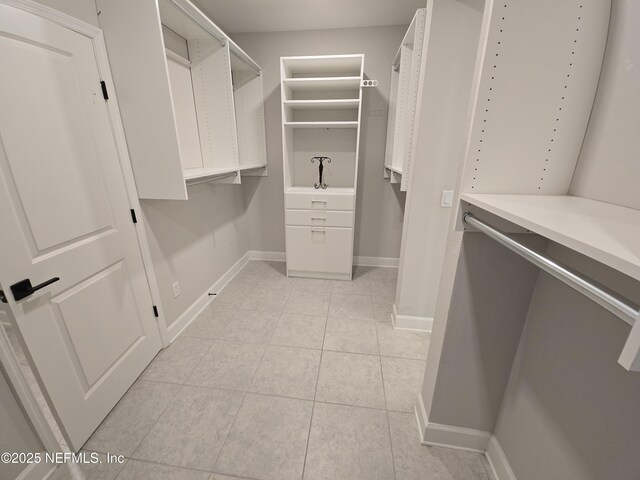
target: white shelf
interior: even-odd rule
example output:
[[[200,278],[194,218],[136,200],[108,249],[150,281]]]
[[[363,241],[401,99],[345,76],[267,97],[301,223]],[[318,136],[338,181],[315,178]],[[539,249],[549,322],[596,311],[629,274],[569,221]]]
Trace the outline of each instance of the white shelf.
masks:
[[[320,121],[316,122],[286,122],[283,124],[287,127],[298,128],[340,128],[338,129],[357,128],[358,126],[358,121]]]
[[[521,195],[476,194],[462,194],[460,199],[467,202],[596,260],[635,279],[640,281],[640,211],[615,205],[573,196]]]
[[[294,91],[323,90],[325,91],[330,90],[336,91],[345,90],[358,90],[360,87],[361,77],[357,76],[351,76],[349,77],[334,77],[312,78],[294,78],[284,79],[283,82],[284,86]]]
[[[357,110],[359,106],[359,99],[329,99],[327,100],[288,100],[284,101],[284,105],[293,109],[302,109],[325,110],[325,109],[332,110],[350,109]]]
[[[341,74],[339,73],[348,74],[359,75],[362,63],[362,55],[330,55],[332,56],[298,57],[288,57],[283,61],[283,65],[289,75],[326,73]]]
[[[316,189],[313,187],[289,187],[285,189],[285,193],[309,193],[307,194],[321,193],[324,195],[334,195],[355,194],[355,189],[353,188],[330,187],[326,189]]]
[[[249,171],[252,170],[256,170],[260,169],[267,168],[267,164],[253,164],[249,165],[240,165],[239,170],[243,172]]]
[[[235,166],[230,168],[191,168],[183,170],[184,179],[187,184],[194,183],[200,180],[209,179],[216,179],[213,177],[223,177],[232,176],[239,170]]]

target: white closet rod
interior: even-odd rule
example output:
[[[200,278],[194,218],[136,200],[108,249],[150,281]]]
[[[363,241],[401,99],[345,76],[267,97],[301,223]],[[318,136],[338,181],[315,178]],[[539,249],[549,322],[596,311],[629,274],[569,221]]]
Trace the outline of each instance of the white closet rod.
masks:
[[[476,218],[473,214],[466,212],[463,216],[463,222],[470,225],[503,245],[561,281],[600,305],[630,325],[633,326],[640,313],[640,307],[629,300],[607,289],[596,282],[545,256],[516,241],[510,237],[486,223]]]

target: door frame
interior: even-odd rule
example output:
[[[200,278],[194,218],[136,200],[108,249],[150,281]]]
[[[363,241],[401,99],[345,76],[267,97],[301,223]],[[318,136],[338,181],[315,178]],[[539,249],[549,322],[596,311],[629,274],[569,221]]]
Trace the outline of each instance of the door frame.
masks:
[[[116,91],[110,69],[107,52],[102,30],[95,26],[64,13],[31,0],[0,0],[0,4],[11,6],[39,16],[91,39],[100,77],[107,84],[109,99],[106,103],[109,118],[123,176],[130,206],[137,214],[137,222],[134,226],[152,300],[158,311],[157,323],[163,348],[167,347],[171,342],[171,337],[168,332],[159,289],[157,282],[144,220],[135,182],[133,171],[126,142],[126,138],[119,109]]]
[[[170,344],[171,338],[167,330],[166,320],[163,312],[160,293],[157,282],[143,216],[136,187],[114,84],[110,70],[106,47],[101,29],[69,15],[31,0],[0,0],[0,4],[4,4],[34,14],[91,39],[100,77],[107,85],[109,93],[109,100],[105,101],[130,207],[137,213],[137,222],[134,226],[143,263],[145,273],[152,300],[158,311],[157,325],[164,349]],[[45,449],[50,452],[60,451],[61,447],[36,400],[24,376],[4,328],[0,327],[0,363],[26,414],[31,422]]]

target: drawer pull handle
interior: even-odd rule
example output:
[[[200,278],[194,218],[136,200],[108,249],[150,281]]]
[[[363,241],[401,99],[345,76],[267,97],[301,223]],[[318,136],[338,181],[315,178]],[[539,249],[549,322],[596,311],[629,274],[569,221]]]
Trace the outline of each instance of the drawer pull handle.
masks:
[[[328,202],[325,200],[311,200],[312,205],[314,203],[326,204]]]
[[[311,217],[312,222],[313,221],[315,220],[326,221],[326,218],[324,217]]]
[[[326,233],[326,230],[322,229],[313,229],[312,227],[311,232],[312,233]]]

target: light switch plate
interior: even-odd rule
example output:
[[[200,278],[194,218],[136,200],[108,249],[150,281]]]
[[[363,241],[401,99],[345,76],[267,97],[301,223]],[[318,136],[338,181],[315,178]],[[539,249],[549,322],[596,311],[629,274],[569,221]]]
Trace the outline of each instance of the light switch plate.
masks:
[[[177,298],[180,294],[181,293],[180,286],[178,281],[177,281],[172,284],[172,286],[174,297],[175,298]]]
[[[443,192],[442,190],[441,203],[441,207],[447,208],[451,208],[452,207],[453,197],[453,191],[449,190],[444,190]]]

